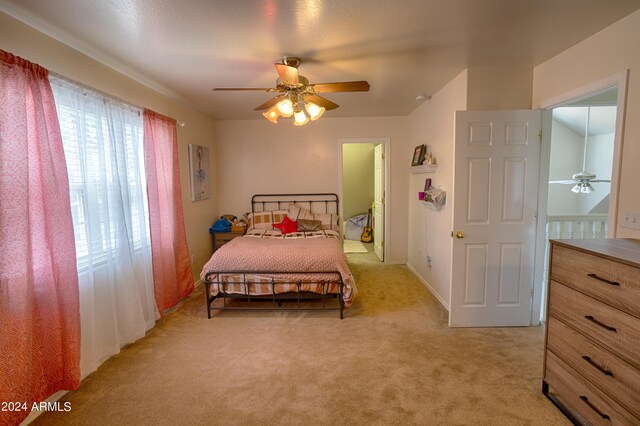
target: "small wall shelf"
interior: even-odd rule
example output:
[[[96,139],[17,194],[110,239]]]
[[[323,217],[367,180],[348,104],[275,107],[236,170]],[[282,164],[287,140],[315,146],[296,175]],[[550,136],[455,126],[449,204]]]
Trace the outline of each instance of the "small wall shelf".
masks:
[[[431,165],[413,166],[407,170],[411,173],[434,173],[438,165],[436,164],[429,164]]]

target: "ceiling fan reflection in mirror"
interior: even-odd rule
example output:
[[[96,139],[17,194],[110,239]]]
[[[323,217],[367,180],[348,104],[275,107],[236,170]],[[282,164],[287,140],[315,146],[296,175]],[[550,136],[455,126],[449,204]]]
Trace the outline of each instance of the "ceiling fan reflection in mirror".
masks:
[[[367,81],[357,81],[310,84],[308,79],[297,72],[302,60],[296,57],[284,57],[282,63],[274,63],[279,76],[275,88],[214,88],[213,91],[254,91],[277,92],[281,93],[255,108],[256,111],[264,111],[263,116],[275,124],[280,116],[287,117],[293,116],[295,125],[304,125],[310,120],[316,120],[327,110],[337,109],[339,105],[317,94],[320,93],[347,92],[364,92],[369,91],[370,86]]]
[[[571,189],[572,192],[577,193],[591,193],[595,191],[595,188],[590,184],[601,182],[610,182],[610,180],[602,179],[596,179],[597,175],[586,171],[586,161],[589,130],[590,112],[591,108],[587,106],[587,113],[585,131],[585,136],[583,156],[583,163],[582,172],[578,173],[572,175],[572,179],[568,180],[559,180],[549,181],[550,184],[563,184],[574,185]]]

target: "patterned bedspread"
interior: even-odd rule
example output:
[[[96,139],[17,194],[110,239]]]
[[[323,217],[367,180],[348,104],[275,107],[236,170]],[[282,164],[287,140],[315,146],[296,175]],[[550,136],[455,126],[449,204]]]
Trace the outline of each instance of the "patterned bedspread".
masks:
[[[271,282],[272,277],[262,272],[317,272],[312,274],[302,274],[290,273],[273,275],[276,282],[275,293],[298,291],[298,285],[291,282],[301,281],[299,290],[317,293],[339,293],[339,287],[336,283],[337,276],[326,272],[338,272],[344,283],[343,293],[344,307],[350,307],[357,293],[355,283],[342,249],[342,241],[338,234],[330,231],[309,233],[296,236],[288,234],[286,238],[275,233],[263,231],[257,234],[236,238],[219,248],[204,266],[200,276],[204,281],[207,272],[218,272],[247,271],[246,277],[251,283],[248,289],[252,295],[272,295],[272,287],[263,283]],[[247,289],[241,282],[244,275],[232,274],[219,274],[219,280],[224,283],[224,291],[228,293],[246,294]],[[215,285],[210,288],[212,296],[217,294],[218,290]],[[323,286],[320,281],[333,282]],[[252,270],[261,274],[251,274]]]

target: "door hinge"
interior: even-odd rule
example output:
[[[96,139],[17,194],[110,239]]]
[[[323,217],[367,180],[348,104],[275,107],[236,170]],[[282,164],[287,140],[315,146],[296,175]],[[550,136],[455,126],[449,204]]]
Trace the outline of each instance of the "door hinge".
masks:
[[[542,142],[542,130],[539,130],[538,137],[539,138],[539,142]]]
[[[530,291],[530,297],[532,301],[534,297],[534,290],[533,287]]]
[[[385,244],[384,239],[381,243],[381,247],[384,248],[385,246]]]
[[[381,157],[384,161],[385,158],[385,155],[383,152]]]

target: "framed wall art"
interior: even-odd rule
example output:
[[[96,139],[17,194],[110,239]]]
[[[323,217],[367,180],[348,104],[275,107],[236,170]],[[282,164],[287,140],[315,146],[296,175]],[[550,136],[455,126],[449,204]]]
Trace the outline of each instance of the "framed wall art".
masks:
[[[207,199],[211,197],[211,184],[210,173],[209,152],[209,148],[204,146],[193,144],[189,144],[189,158],[192,201],[197,201]]]

